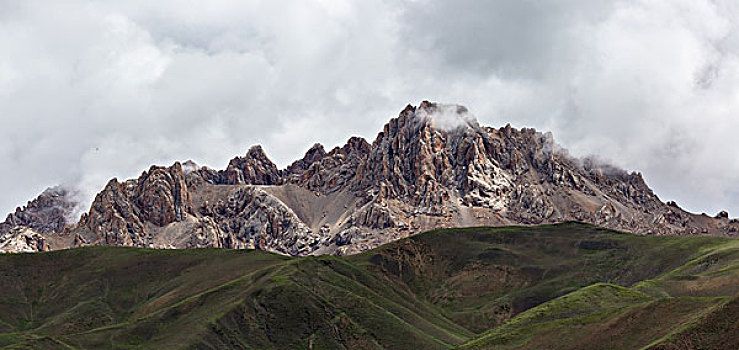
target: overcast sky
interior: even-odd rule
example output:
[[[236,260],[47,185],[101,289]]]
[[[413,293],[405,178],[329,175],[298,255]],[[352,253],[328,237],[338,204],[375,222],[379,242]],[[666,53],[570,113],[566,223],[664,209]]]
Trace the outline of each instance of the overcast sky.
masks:
[[[625,169],[641,171],[648,183],[663,200],[674,200],[689,210],[714,214],[722,208],[739,217],[739,36],[739,5],[735,0],[533,1],[372,1],[306,0],[284,1],[64,1],[0,0],[0,212],[9,212],[51,185],[63,183],[83,188],[88,201],[111,177],[133,178],[150,165],[189,159],[219,169],[257,142],[280,167],[299,157],[316,141],[330,148],[357,134],[372,141],[384,123],[408,104],[426,100],[466,105],[483,125],[529,127],[553,132],[556,141],[576,155],[595,154]]]

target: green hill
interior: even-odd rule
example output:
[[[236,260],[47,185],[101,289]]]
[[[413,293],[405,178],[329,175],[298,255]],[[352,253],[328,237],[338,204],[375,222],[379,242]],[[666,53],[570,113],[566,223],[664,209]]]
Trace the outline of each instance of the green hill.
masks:
[[[739,287],[739,240],[691,236],[640,236],[616,232],[584,224],[570,223],[544,226],[437,230],[392,243],[359,255],[293,258],[257,251],[215,250],[156,250],[114,247],[91,247],[45,253],[0,255],[0,348],[17,349],[160,349],[164,348],[233,349],[491,349],[680,348],[738,348],[736,316]]]

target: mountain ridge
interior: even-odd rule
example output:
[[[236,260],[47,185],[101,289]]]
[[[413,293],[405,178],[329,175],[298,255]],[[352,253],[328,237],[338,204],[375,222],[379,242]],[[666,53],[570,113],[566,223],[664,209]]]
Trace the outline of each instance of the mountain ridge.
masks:
[[[322,144],[315,144],[303,156],[283,169],[278,168],[259,145],[250,147],[245,155],[234,157],[223,171],[202,167],[190,161],[166,167],[152,166],[137,178],[124,181],[112,179],[96,197],[89,210],[78,221],[59,228],[59,209],[52,216],[57,224],[44,232],[38,232],[52,249],[101,244],[164,248],[218,247],[239,249],[253,248],[293,255],[357,253],[403,237],[435,228],[477,226],[526,225],[572,221],[581,221],[641,234],[700,234],[733,236],[739,229],[739,222],[723,212],[715,217],[687,213],[673,202],[663,203],[646,184],[640,173],[625,171],[590,158],[576,159],[555,143],[551,134],[528,128],[516,129],[508,125],[499,129],[480,126],[465,107],[423,101],[418,107],[409,105],[387,123],[371,144],[361,137],[351,137],[345,145],[326,152]],[[19,221],[25,209],[19,209],[1,227],[46,227],[31,220]],[[68,207],[63,201],[54,205]]]

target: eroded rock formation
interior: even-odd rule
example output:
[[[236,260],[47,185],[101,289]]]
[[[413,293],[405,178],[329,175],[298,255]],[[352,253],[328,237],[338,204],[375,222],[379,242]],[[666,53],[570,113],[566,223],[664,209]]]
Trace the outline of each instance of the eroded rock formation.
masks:
[[[21,226],[30,228],[35,231],[41,233],[57,233],[62,231],[66,225],[74,221],[74,214],[78,209],[78,203],[73,192],[63,187],[58,186],[47,189],[36,198],[28,202],[26,206],[16,208],[15,212],[9,214],[4,222],[0,223],[0,234],[10,231],[12,228]]]
[[[27,227],[17,226],[0,235],[0,253],[40,252],[52,250],[44,236]]]
[[[112,179],[95,199],[89,211],[74,226],[59,220],[66,207],[57,197],[47,194],[11,215],[4,224],[5,232],[16,226],[28,226],[39,232],[21,234],[17,231],[5,241],[26,242],[23,249],[41,250],[93,244],[106,244],[164,248],[216,247],[237,249],[256,248],[292,255],[356,253],[425,230],[447,227],[551,223],[575,220],[642,234],[694,234],[735,235],[739,224],[724,211],[713,217],[688,213],[673,202],[663,203],[647,185],[639,173],[630,173],[593,159],[577,159],[555,144],[551,134],[525,128],[519,130],[508,125],[499,129],[480,126],[464,107],[423,102],[417,107],[408,105],[398,117],[390,120],[371,144],[359,137],[351,137],[345,145],[326,152],[322,145],[316,144],[299,160],[280,171],[259,146],[251,147],[244,157],[236,157],[221,171],[199,166],[190,161],[168,167],[152,167],[138,178],[122,182]]]

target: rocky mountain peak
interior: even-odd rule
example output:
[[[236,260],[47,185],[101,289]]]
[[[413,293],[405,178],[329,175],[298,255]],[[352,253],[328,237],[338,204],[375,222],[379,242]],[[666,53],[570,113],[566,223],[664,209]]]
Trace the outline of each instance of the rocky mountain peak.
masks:
[[[343,152],[347,154],[352,153],[358,153],[365,154],[369,153],[371,145],[367,141],[367,140],[361,137],[354,136],[347,140],[346,144],[341,148]]]
[[[323,145],[319,143],[315,143],[305,154],[303,158],[298,160],[294,162],[286,168],[284,173],[288,176],[292,174],[300,174],[307,170],[312,164],[321,160],[326,156],[326,152]]]
[[[136,202],[138,205],[142,219],[161,227],[173,222],[184,220],[185,214],[192,211],[192,204],[185,180],[181,164],[177,162],[168,168],[156,166],[152,166],[148,173],[144,173],[138,180],[138,187],[135,192]]]
[[[113,178],[95,198],[89,212],[75,225],[68,226],[59,239],[43,231],[58,232],[65,222],[57,220],[65,208],[65,193],[47,192],[10,216],[0,228],[30,227],[39,232],[15,231],[5,239],[32,247],[62,247],[92,244],[103,244],[184,248],[201,247],[256,248],[294,255],[329,253],[344,254],[367,250],[380,244],[426,230],[448,227],[518,225],[579,221],[642,234],[698,234],[733,235],[739,232],[739,221],[730,219],[724,211],[713,217],[686,212],[674,203],[662,203],[638,172],[628,172],[593,157],[577,158],[555,143],[552,135],[529,128],[516,129],[509,124],[501,128],[481,127],[465,107],[424,101],[417,107],[409,105],[395,118],[390,119],[371,144],[361,137],[351,137],[346,143],[327,152],[322,144],[314,144],[303,157],[280,171],[260,146],[251,147],[244,156],[233,158],[224,170],[213,170],[190,161],[166,167],[152,166],[138,178],[121,182]]]
[[[388,198],[409,198],[414,205],[419,205],[432,212],[444,211],[438,206],[456,195],[457,186],[469,191],[467,184],[461,184],[468,175],[472,176],[475,169],[469,169],[468,165],[472,162],[479,161],[478,167],[487,167],[487,171],[493,171],[490,162],[485,162],[486,142],[476,121],[463,106],[437,104],[425,101],[416,108],[410,105],[401,112],[398,118],[391,119],[374,141],[369,159],[361,170],[363,178],[358,180],[361,188],[378,187],[380,196]]]
[[[370,150],[370,146],[365,139],[358,137],[352,137],[341,147],[335,147],[330,152],[321,154],[315,150],[316,146],[307,152],[305,157],[287,168],[285,182],[297,184],[305,188],[325,193],[330,193],[345,189],[351,185],[357,175],[357,170],[364,161]]]
[[[15,212],[9,214],[4,222],[0,223],[0,233],[7,233],[11,228],[19,226],[27,227],[41,233],[58,233],[62,232],[65,226],[78,218],[74,215],[78,212],[79,203],[76,198],[76,192],[61,186],[47,188],[39,196],[26,204],[26,206],[16,208]]]
[[[184,174],[188,174],[189,173],[198,171],[202,169],[202,167],[192,160],[188,160],[184,162],[183,162],[181,166]]]
[[[415,119],[420,120],[434,128],[443,132],[452,132],[461,129],[478,129],[479,125],[475,117],[470,113],[466,107],[460,105],[432,103],[424,100],[415,111],[414,115]]]
[[[430,135],[435,132],[440,133],[445,135],[462,133],[480,129],[480,127],[474,115],[469,112],[466,107],[460,105],[433,103],[428,101],[424,101],[417,107],[410,105],[406,106],[399,116],[390,120],[378,137],[389,134],[396,134],[399,132],[411,134],[420,133],[426,135]]]
[[[316,143],[308,150],[307,150],[304,156],[301,160],[305,161],[306,163],[311,164],[321,159],[326,156],[327,152],[325,151],[324,146],[320,143]]]
[[[267,156],[261,146],[255,145],[250,148],[244,157],[237,157],[231,160],[227,168],[222,174],[221,183],[234,185],[239,184],[270,185],[279,184],[281,176],[277,167]]]
[[[252,145],[247,151],[245,159],[253,159],[257,161],[266,163],[268,162],[272,163],[271,162],[267,156],[261,145]]]
[[[177,162],[169,167],[153,166],[138,178],[121,183],[115,178],[111,179],[106,186],[96,197],[88,214],[83,215],[77,228],[83,241],[90,242],[101,242],[106,244],[147,246],[149,240],[147,223],[160,227],[185,220],[188,214],[193,212],[192,202],[181,164]]]

